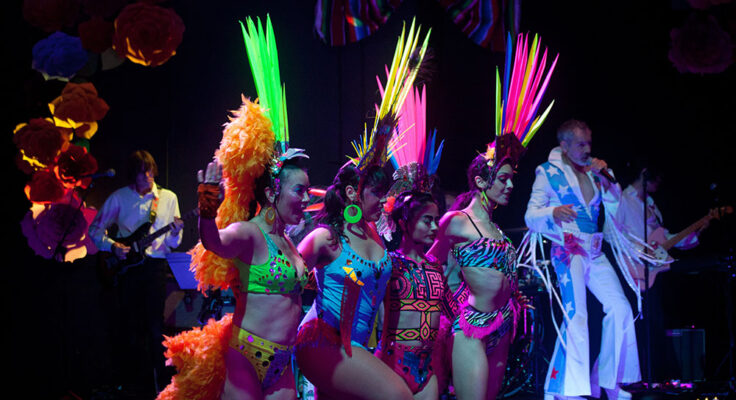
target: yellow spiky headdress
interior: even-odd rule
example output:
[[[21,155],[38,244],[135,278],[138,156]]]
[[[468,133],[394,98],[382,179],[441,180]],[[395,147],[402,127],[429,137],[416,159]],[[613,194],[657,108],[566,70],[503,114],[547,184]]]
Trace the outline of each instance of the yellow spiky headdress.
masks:
[[[431,29],[427,33],[421,41],[421,27],[415,29],[415,20],[413,20],[407,36],[403,25],[401,35],[398,39],[392,62],[381,103],[377,109],[377,113],[372,130],[368,133],[367,124],[359,142],[352,143],[356,156],[350,158],[359,171],[364,171],[371,165],[383,166],[388,160],[392,150],[389,140],[395,129],[399,116],[399,112],[407,96],[410,92],[426,52]]]

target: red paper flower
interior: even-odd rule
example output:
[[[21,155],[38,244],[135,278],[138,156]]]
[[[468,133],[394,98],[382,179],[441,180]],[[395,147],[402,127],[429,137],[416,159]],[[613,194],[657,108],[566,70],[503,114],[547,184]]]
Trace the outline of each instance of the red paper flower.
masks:
[[[28,184],[25,189],[26,194],[29,200],[34,203],[47,204],[58,201],[63,197],[65,190],[62,184],[58,179],[55,173],[48,170],[42,170],[34,173],[32,179]]]
[[[114,31],[113,23],[107,21],[100,17],[94,17],[87,21],[80,23],[78,27],[78,32],[83,48],[94,53],[101,53],[103,52],[112,46],[112,39]]]
[[[66,123],[75,127],[85,122],[93,122],[102,119],[108,111],[109,107],[103,99],[99,98],[96,89],[92,83],[84,83],[80,84],[72,83],[68,83],[64,88],[60,96],[53,100],[49,105],[52,114],[57,124],[62,126]]]
[[[672,46],[669,52],[669,58],[680,73],[717,73],[722,72],[733,62],[733,45],[729,35],[722,30],[713,16],[700,16],[691,14],[681,29],[672,29],[671,34]]]
[[[70,188],[76,186],[80,186],[85,187],[89,186],[90,178],[82,179],[82,176],[93,174],[97,171],[98,167],[97,161],[92,155],[88,153],[86,148],[72,144],[67,151],[63,152],[59,157],[57,162],[58,168],[57,167],[58,176],[65,185]]]
[[[384,212],[388,214],[391,214],[395,205],[396,198],[395,196],[391,196],[386,198],[386,202],[384,204]]]
[[[181,42],[184,30],[184,26],[182,20],[173,10],[145,3],[136,3],[127,6],[122,10],[115,21],[115,32],[113,38],[113,49],[122,57],[126,57],[135,63],[147,66],[160,66],[176,53],[176,49]]]
[[[59,30],[66,26],[72,26],[78,20],[80,5],[80,0],[24,0],[23,5],[23,16],[30,24],[39,28],[47,32],[51,32]]]
[[[19,168],[25,172],[33,171],[44,168],[53,163],[60,152],[64,150],[68,144],[64,137],[55,125],[50,122],[39,118],[29,120],[29,124],[21,124],[16,128],[13,140],[19,150]]]

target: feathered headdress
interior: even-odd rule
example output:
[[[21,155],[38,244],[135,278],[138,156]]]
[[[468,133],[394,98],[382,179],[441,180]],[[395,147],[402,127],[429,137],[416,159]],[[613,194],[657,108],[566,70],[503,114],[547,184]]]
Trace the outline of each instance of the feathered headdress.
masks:
[[[274,181],[272,185],[278,192],[278,174],[284,161],[296,157],[307,157],[303,150],[288,147],[289,138],[284,89],[280,79],[276,46],[270,18],[267,18],[265,31],[259,18],[256,25],[251,18],[246,18],[246,26],[241,23],[245,43],[259,98],[255,103],[243,96],[241,109],[234,111],[223,131],[223,137],[215,156],[216,161],[222,166],[225,192],[223,202],[218,211],[216,221],[218,227],[222,228],[234,222],[250,219],[250,204],[255,198],[254,188],[255,182],[268,168]],[[238,277],[232,260],[224,259],[205,249],[199,242],[191,251],[192,257],[191,267],[202,291],[212,287],[227,289],[232,281]]]
[[[512,48],[511,34],[508,34],[503,87],[503,100],[501,96],[501,82],[497,67],[496,72],[495,107],[496,112],[495,127],[495,140],[488,146],[485,156],[492,173],[490,179],[494,180],[498,170],[505,161],[510,159],[514,167],[525,150],[529,142],[541,126],[554,104],[554,99],[541,115],[537,115],[542,98],[556,64],[559,55],[556,55],[542,82],[542,78],[547,62],[547,49],[545,48],[540,62],[539,58],[540,40],[536,34],[529,49],[528,44],[529,34],[519,34],[517,38],[515,52]]]
[[[243,103],[240,109],[233,111],[229,121],[225,126],[219,149],[215,153],[215,159],[222,167],[224,188],[225,192],[223,202],[218,209],[216,223],[219,228],[223,228],[234,222],[247,220],[252,217],[249,213],[251,201],[255,199],[254,190],[255,180],[263,174],[273,156],[275,140],[270,119],[265,115],[265,111],[257,102],[252,102],[243,96]],[[227,289],[232,281],[238,277],[232,260],[224,259],[204,249],[200,241],[192,250],[192,262],[190,267],[195,273],[199,289],[203,291],[213,286]]]
[[[278,60],[278,54],[272,25],[268,14],[266,20],[266,27],[265,31],[259,17],[256,24],[251,17],[246,17],[246,24],[240,23],[247,53],[260,103],[273,125],[273,130],[275,137],[275,151],[269,167],[271,175],[274,180],[273,185],[278,190],[278,175],[285,161],[297,157],[308,158],[303,149],[289,148],[289,135],[287,111],[285,93],[285,86],[281,81]]]
[[[415,87],[402,106],[399,116],[398,129],[399,134],[392,137],[388,146],[394,150],[390,158],[395,169],[393,176],[394,182],[387,194],[388,198],[384,208],[384,212],[377,223],[379,233],[390,241],[395,228],[390,216],[397,197],[402,193],[410,191],[417,191],[431,193],[432,187],[432,177],[438,169],[444,141],[440,143],[439,147],[435,150],[436,134],[436,128],[430,136],[426,133],[426,87],[422,87],[421,91]],[[379,80],[379,88],[383,91]]]
[[[427,192],[431,191],[429,177],[436,173],[439,165],[444,140],[435,151],[436,129],[432,132],[431,136],[426,133],[426,87],[422,87],[421,92],[416,87],[405,101],[399,115],[398,128],[399,134],[392,137],[389,143],[389,148],[393,149],[391,160],[395,170],[393,175],[394,183],[387,196],[394,196],[408,190],[417,190]]]
[[[399,112],[411,89],[426,52],[431,29],[427,33],[420,46],[420,35],[421,27],[415,30],[415,20],[413,20],[408,35],[405,35],[405,24],[397,44],[380,106],[378,107],[373,129],[368,134],[367,125],[359,143],[353,142],[353,146],[358,156],[350,158],[360,172],[372,165],[384,165],[393,149],[388,142],[399,118]]]

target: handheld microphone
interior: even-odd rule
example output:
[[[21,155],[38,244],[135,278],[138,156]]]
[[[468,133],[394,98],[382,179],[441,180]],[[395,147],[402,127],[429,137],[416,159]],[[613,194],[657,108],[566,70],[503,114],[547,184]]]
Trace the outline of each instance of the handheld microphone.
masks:
[[[612,176],[607,168],[606,168],[599,170],[599,173],[603,176],[610,182],[615,184],[616,182],[617,184],[617,180]]]
[[[103,177],[113,177],[116,175],[116,171],[112,168],[102,172],[98,172],[93,174],[89,174],[81,176],[80,179],[84,179],[88,178],[95,179]]]
[[[603,168],[598,171],[598,173],[604,177],[610,182],[616,184],[617,180],[612,176],[608,169],[609,168]],[[589,167],[592,163],[592,158],[589,157],[586,163]]]

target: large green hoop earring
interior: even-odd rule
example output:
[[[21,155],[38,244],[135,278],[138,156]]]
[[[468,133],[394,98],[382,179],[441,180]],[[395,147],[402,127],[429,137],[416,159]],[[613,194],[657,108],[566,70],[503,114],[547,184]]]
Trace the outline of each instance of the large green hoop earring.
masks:
[[[360,207],[354,204],[351,204],[345,208],[343,215],[346,222],[351,223],[349,224],[354,224],[360,221],[362,217],[362,211]],[[355,210],[355,215],[350,215],[350,214],[349,210],[352,208],[356,209]]]

